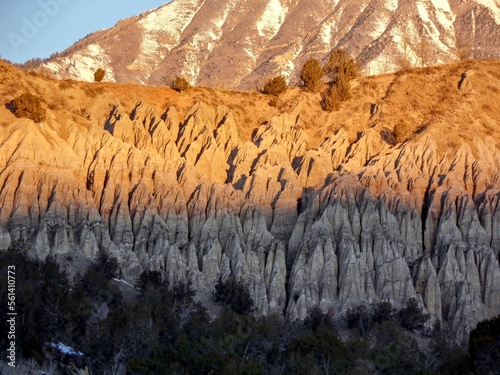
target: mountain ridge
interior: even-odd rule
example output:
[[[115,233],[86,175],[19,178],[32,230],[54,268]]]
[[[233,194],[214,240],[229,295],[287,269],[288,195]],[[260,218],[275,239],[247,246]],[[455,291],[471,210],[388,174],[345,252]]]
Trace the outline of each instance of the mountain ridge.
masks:
[[[221,2],[212,0],[176,0],[136,17],[119,22],[114,28],[95,33],[77,43],[66,52],[44,64],[42,68],[54,73],[56,77],[92,81],[94,71],[99,67],[106,67],[109,81],[164,85],[177,75],[183,75],[195,85],[246,89],[255,88],[258,83],[271,75],[284,74],[292,84],[298,82],[301,67],[309,57],[325,60],[331,51],[337,48],[345,48],[360,60],[365,74],[378,74],[397,70],[404,64],[423,66],[453,61],[464,54],[478,58],[495,58],[500,56],[500,9],[495,2],[482,0],[464,3],[458,0],[440,1],[435,0],[386,2],[362,0],[354,2],[343,0],[304,1],[300,0],[234,0]]]

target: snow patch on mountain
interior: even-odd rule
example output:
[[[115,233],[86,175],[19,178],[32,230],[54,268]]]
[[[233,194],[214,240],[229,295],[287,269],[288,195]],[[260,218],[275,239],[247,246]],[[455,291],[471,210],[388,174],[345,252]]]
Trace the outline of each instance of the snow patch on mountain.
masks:
[[[231,11],[235,5],[231,0],[230,2],[228,2],[227,6],[222,9],[221,15],[217,18],[213,19],[211,23],[218,29],[221,29],[224,25]]]
[[[181,34],[190,23],[205,1],[195,0],[186,0],[182,1],[174,1],[169,4],[162,7],[156,11],[149,14],[139,21],[139,23],[149,35],[153,35],[156,33],[162,34],[166,33],[177,38],[173,43],[166,43],[172,47],[177,43]]]
[[[449,51],[449,44],[454,45],[453,38],[448,37],[453,34],[453,22],[454,20],[451,14],[451,10],[447,1],[436,0],[433,4],[436,7],[433,9],[429,9],[431,5],[427,2],[421,1],[416,2],[418,13],[423,23],[423,26],[429,36],[431,37],[433,44],[437,45],[442,51]],[[431,12],[435,14],[436,17],[434,18],[440,27],[447,32],[444,36],[431,18]],[[418,37],[418,31],[415,32],[415,37]],[[447,42],[448,43],[444,43],[443,39]]]
[[[338,4],[339,4],[340,0],[334,0],[330,6],[334,13],[331,13],[321,22],[319,35],[321,39],[325,45],[330,45],[332,40],[333,33],[337,32],[336,28],[339,18],[342,13],[342,7],[340,7],[340,10],[336,9]]]
[[[286,77],[289,82],[297,67],[295,63],[295,59],[299,56],[303,49],[303,44],[301,39],[297,40],[291,45],[289,50],[282,55],[276,57],[275,60],[282,68],[280,74]]]
[[[325,22],[321,25],[320,32],[321,40],[322,40],[324,44],[329,45],[331,40],[332,30],[333,25],[330,23]]]
[[[259,35],[260,36],[269,40],[273,38],[277,33],[285,20],[288,10],[288,8],[281,3],[280,0],[270,0],[267,5],[261,17],[256,25]]]
[[[253,46],[254,46],[254,44],[251,38],[247,36],[244,40],[242,44],[246,46],[243,49],[247,55],[251,58],[254,63],[257,61],[258,57],[259,56],[255,54]]]
[[[365,66],[363,70],[366,75],[371,76],[378,74],[379,72],[383,72],[388,70],[389,63],[388,59],[386,55],[378,55],[377,57],[368,62]]]
[[[222,27],[225,23],[230,12],[229,6],[222,10],[220,15],[209,23],[196,34],[192,36],[190,41],[188,43],[188,50],[182,70],[182,75],[186,76],[190,83],[194,85],[196,82],[201,70],[201,62],[208,57],[222,37]]]
[[[446,29],[453,30],[453,22],[455,21],[455,17],[451,9],[448,1],[436,0],[434,4],[436,11],[435,15],[438,22],[446,28]]]
[[[370,34],[371,38],[374,40],[378,39],[386,30],[388,25],[390,21],[390,17],[386,15],[381,14],[376,20],[375,23],[375,27],[371,33]]]
[[[224,71],[231,71],[230,87],[244,89],[253,87],[263,78],[282,73],[291,78],[291,85],[297,82],[302,63],[310,58],[326,59],[333,48],[345,48],[363,62],[363,70],[370,74],[390,72],[398,68],[396,63],[404,51],[412,50],[411,59],[421,65],[423,58],[430,64],[455,60],[455,41],[474,46],[476,58],[490,58],[500,55],[498,44],[500,29],[494,22],[500,23],[499,0],[475,0],[466,6],[452,7],[450,0],[339,0],[307,1],[308,15],[301,14],[305,0],[174,0],[167,4],[124,23],[112,32],[104,32],[76,46],[70,54],[52,59],[45,65],[59,77],[93,81],[93,71],[104,64],[107,72],[106,80],[114,80],[113,69],[120,74],[115,78],[123,82],[141,82],[145,84],[163,84],[166,76],[184,75],[192,83],[201,82],[205,85],[226,85]],[[119,39],[130,41],[131,49],[109,48],[115,42],[115,32],[121,34]],[[491,42],[476,40],[475,35],[484,35],[485,31],[491,35]],[[397,41],[408,45],[398,48],[393,45]],[[483,16],[487,9],[495,21]],[[299,49],[294,46],[299,39],[303,45]],[[213,71],[212,59],[216,61],[217,71]],[[87,44],[102,46],[103,51],[96,46],[88,48]],[[471,22],[470,26],[464,27],[463,22]]]
[[[143,83],[146,83],[148,78],[154,72],[156,66],[165,56],[165,52],[169,51],[179,43],[182,33],[192,20],[203,4],[200,0],[187,0],[182,2],[178,1],[174,1],[166,6],[161,7],[155,11],[148,14],[139,21],[139,25],[143,32],[139,54],[132,64],[128,68],[131,70],[139,70],[141,75],[137,78]]]
[[[399,5],[399,0],[389,0],[384,2],[386,3],[384,4],[385,8],[392,12],[396,11]]]
[[[200,66],[200,59],[195,51],[190,51],[186,56],[181,72],[181,76],[185,77],[191,85],[195,85],[201,69]]]
[[[113,70],[110,65],[111,59],[103,48],[98,44],[90,44],[70,57],[66,57],[62,59],[46,63],[45,67],[54,72],[66,71],[70,77],[89,82],[94,82],[94,75],[96,70],[100,68],[104,68],[106,72],[104,80],[107,81],[114,82],[115,78]]]
[[[342,16],[344,12],[344,8],[341,6],[335,8],[333,12],[323,21],[323,25],[321,31],[321,35],[324,42],[328,45],[337,45],[339,37],[341,33],[338,27]]]

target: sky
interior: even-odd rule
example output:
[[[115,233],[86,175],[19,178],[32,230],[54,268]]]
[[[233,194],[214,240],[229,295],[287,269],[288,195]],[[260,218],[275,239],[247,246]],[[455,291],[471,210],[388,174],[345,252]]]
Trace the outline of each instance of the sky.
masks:
[[[93,32],[114,26],[119,20],[136,15],[170,2],[169,0],[0,0],[0,57],[16,63],[22,63],[33,58],[46,58],[55,52],[62,52],[80,39]]]

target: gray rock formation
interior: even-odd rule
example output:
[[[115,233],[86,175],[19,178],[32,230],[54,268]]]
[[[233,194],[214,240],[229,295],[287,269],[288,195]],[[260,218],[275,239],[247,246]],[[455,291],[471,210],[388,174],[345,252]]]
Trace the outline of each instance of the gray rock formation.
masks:
[[[144,271],[157,270],[172,284],[190,281],[196,289],[211,291],[219,277],[226,279],[232,275],[247,285],[259,314],[282,313],[291,319],[304,319],[313,307],[341,312],[360,303],[386,301],[402,307],[413,296],[434,318],[448,322],[461,341],[477,322],[500,312],[500,175],[500,154],[493,138],[478,139],[457,149],[453,156],[439,155],[433,140],[426,136],[393,148],[381,140],[379,132],[370,128],[352,144],[342,130],[330,136],[316,149],[308,149],[300,107],[271,119],[255,131],[251,141],[240,143],[235,117],[227,107],[214,108],[199,102],[183,117],[172,107],[162,116],[146,103],[138,103],[130,113],[115,105],[103,125],[75,126],[64,140],[53,126],[40,127],[29,120],[15,120],[0,135],[1,170],[0,175],[0,250],[16,243],[29,247],[31,256],[43,259],[50,254],[80,253],[92,259],[100,249],[118,258],[124,277],[132,283]]]

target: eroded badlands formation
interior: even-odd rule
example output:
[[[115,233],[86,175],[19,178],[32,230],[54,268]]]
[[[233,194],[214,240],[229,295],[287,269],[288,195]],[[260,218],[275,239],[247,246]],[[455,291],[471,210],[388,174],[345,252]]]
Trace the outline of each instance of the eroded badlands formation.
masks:
[[[353,143],[342,129],[332,134],[316,149],[309,149],[300,107],[269,119],[253,132],[251,141],[241,142],[235,117],[227,107],[198,103],[182,118],[173,106],[163,113],[140,101],[131,112],[115,104],[104,123],[72,124],[59,128],[53,114],[44,125],[25,119],[14,120],[0,131],[0,248],[26,246],[31,256],[44,260],[50,253],[58,256],[80,253],[92,259],[101,248],[118,258],[125,279],[133,282],[143,271],[158,270],[172,283],[190,281],[197,290],[212,290],[217,279],[234,275],[248,286],[260,314],[281,313],[292,319],[303,319],[314,305],[337,312],[367,301],[390,301],[399,307],[415,296],[432,316],[449,323],[460,340],[478,321],[500,313],[500,153],[493,137],[478,137],[460,146],[451,156],[439,153],[433,138],[424,135],[394,147],[385,142],[378,131],[369,128]]]

